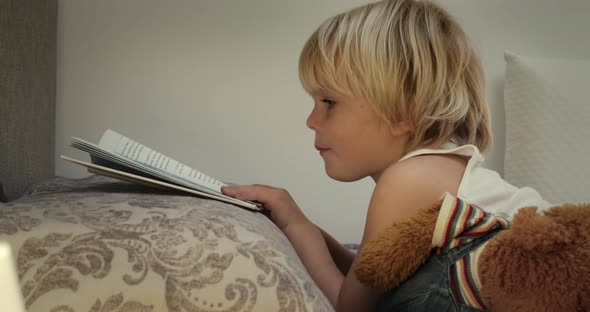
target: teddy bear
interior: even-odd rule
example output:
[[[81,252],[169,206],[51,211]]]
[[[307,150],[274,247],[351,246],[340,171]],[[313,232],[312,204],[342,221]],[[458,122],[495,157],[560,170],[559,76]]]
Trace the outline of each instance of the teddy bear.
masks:
[[[374,239],[361,246],[354,269],[358,279],[363,283],[383,292],[378,311],[396,310],[423,311],[487,311],[590,311],[590,204],[563,204],[540,211],[537,207],[521,207],[510,222],[486,213],[447,193],[442,200],[394,223]],[[429,286],[448,283],[448,288],[437,286],[436,291],[428,291]],[[473,219],[457,219],[461,212]],[[414,307],[407,305],[414,301]],[[477,212],[481,215],[474,219]]]

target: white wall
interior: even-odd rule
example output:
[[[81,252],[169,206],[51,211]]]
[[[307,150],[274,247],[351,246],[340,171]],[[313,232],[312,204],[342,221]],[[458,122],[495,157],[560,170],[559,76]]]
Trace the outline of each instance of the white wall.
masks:
[[[221,180],[243,183],[263,183],[288,188],[309,217],[344,242],[359,242],[372,183],[368,180],[345,184],[332,181],[324,174],[322,161],[313,147],[313,133],[304,125],[313,103],[300,87],[297,74],[297,58],[306,38],[324,19],[345,9],[366,2],[362,0],[218,0],[170,1],[148,0],[59,0],[57,131],[56,153],[85,157],[67,146],[71,135],[97,142],[104,129],[111,128],[136,139]],[[442,4],[457,16],[480,49],[486,72],[496,145],[486,161],[488,167],[502,172],[504,143],[502,94],[503,50],[508,49],[521,54],[539,56],[590,57],[589,20],[590,0],[555,1],[551,0],[441,0]],[[86,175],[83,169],[56,158],[56,174],[69,177],[81,177]]]

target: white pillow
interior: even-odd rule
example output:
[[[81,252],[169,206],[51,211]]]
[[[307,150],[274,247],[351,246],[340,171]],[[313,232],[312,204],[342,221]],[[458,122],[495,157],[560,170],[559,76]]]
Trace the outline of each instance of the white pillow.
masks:
[[[505,52],[506,70],[504,97],[506,120],[506,144],[504,174],[505,179],[516,186],[530,186],[538,190],[545,199],[553,203],[578,202],[590,202],[590,60],[543,59],[520,56]]]

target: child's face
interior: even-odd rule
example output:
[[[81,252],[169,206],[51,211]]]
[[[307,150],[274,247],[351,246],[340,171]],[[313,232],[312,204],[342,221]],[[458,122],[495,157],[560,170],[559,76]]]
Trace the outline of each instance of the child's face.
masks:
[[[314,101],[314,107],[307,120],[307,126],[315,132],[315,145],[324,161],[326,173],[333,179],[346,182],[355,181],[370,175],[376,182],[383,171],[402,157],[408,137],[407,132],[388,125],[373,111],[367,101],[359,97],[353,97],[334,92],[320,92],[312,94]]]

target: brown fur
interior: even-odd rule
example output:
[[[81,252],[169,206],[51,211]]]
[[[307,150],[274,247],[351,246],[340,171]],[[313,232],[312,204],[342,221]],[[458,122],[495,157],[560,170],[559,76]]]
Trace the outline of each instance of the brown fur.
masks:
[[[396,287],[414,273],[430,256],[432,248],[432,236],[440,208],[441,202],[421,210],[412,215],[393,224],[375,238],[364,245],[359,252],[359,259],[354,269],[359,280],[370,287],[380,290]]]
[[[590,204],[580,205],[567,204],[549,209],[539,215],[535,207],[522,208],[514,217],[511,228],[498,234],[487,244],[479,259],[479,274],[482,285],[481,293],[485,303],[491,311],[590,311]],[[354,269],[360,281],[369,286],[379,290],[384,290],[397,287],[417,270],[431,255],[433,234],[441,203],[439,202],[429,208],[423,209],[411,216],[393,224],[376,238],[366,243],[359,252],[357,264]]]
[[[535,207],[523,208],[515,215],[511,228],[499,234],[490,241],[482,253],[479,262],[479,273],[482,284],[482,294],[485,304],[493,311],[590,311],[590,205],[566,205],[548,209],[543,215],[537,214]]]

